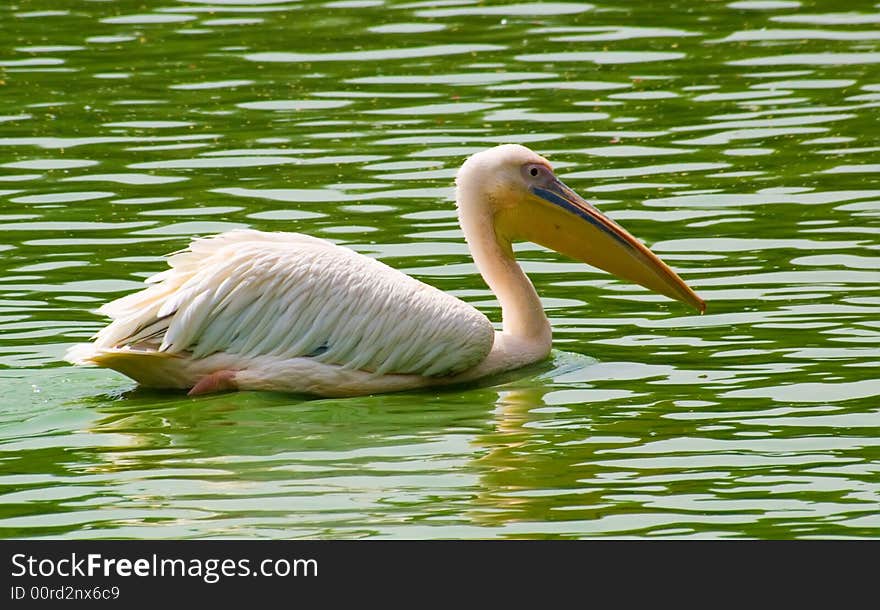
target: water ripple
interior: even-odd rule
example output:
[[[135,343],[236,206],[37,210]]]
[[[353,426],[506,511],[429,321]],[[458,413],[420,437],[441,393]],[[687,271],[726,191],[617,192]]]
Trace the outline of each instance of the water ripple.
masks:
[[[243,57],[249,61],[258,62],[304,63],[323,62],[368,61],[375,61],[432,57],[504,50],[504,46],[481,44],[448,44],[430,46],[357,51],[353,52],[317,53],[270,52],[248,54]]]
[[[599,52],[568,52],[525,54],[516,56],[516,60],[526,62],[592,62],[598,64],[623,64],[657,62],[663,62],[685,58],[685,53],[673,52],[626,51],[601,51]]]
[[[9,9],[5,26],[14,40],[1,57],[0,266],[0,536],[84,538],[310,538],[733,537],[778,538],[877,537],[880,337],[880,194],[876,136],[878,7],[835,10],[784,0],[730,0],[722,3],[597,5],[581,3],[350,0],[310,3],[281,0],[190,0],[147,9],[83,2],[74,10]],[[553,329],[555,349],[547,362],[470,387],[343,400],[317,400],[267,393],[224,394],[195,398],[145,391],[114,372],[66,365],[63,352],[101,329],[100,304],[135,290],[193,237],[235,228],[299,231],[346,244],[475,305],[499,326],[500,305],[477,272],[457,223],[453,178],[464,156],[504,141],[526,143],[547,156],[569,184],[651,246],[709,302],[706,315],[530,243],[514,247],[538,292]]]

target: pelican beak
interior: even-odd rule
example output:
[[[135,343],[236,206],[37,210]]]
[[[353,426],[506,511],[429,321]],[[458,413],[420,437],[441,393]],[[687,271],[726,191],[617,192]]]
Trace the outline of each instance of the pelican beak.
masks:
[[[685,303],[703,313],[706,308],[705,302],[665,263],[630,233],[581,197],[554,176],[542,184],[530,186],[529,199],[540,206],[540,213],[524,212],[516,223],[518,233],[524,238],[643,286],[649,289]]]

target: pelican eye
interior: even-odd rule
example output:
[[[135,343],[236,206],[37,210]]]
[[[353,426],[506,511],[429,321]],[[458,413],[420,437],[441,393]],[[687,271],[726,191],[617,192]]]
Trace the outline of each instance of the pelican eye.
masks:
[[[537,183],[541,184],[553,178],[552,171],[546,165],[535,163],[527,163],[522,168],[522,174],[528,183]]]

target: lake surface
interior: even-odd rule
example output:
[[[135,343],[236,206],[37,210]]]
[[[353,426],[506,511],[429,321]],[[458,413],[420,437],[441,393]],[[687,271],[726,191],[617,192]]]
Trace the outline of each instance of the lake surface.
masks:
[[[0,536],[84,538],[327,538],[714,537],[880,537],[880,4],[778,1],[479,4],[460,0],[427,2],[239,0],[72,2],[27,0],[0,9]],[[241,227],[305,232],[353,247],[470,302],[498,322],[499,306],[471,263],[455,218],[451,180],[465,156],[501,142],[523,142],[551,159],[566,182],[647,242],[709,302],[706,315],[533,245],[517,247],[555,328],[553,358],[492,385],[341,400],[309,400],[283,394],[247,393],[199,397],[144,391],[114,371],[72,367],[61,360],[66,347],[85,340],[105,323],[95,308],[136,288],[192,237]]]

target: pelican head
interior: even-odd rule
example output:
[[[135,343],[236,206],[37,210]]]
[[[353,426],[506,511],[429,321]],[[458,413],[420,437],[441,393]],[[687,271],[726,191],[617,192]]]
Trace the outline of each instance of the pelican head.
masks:
[[[524,146],[505,144],[472,155],[462,166],[457,176],[459,214],[463,225],[474,220],[492,224],[499,246],[512,257],[511,244],[516,241],[531,241],[687,304],[701,312],[705,312],[705,303],[671,268],[626,230],[559,180],[547,160]]]

